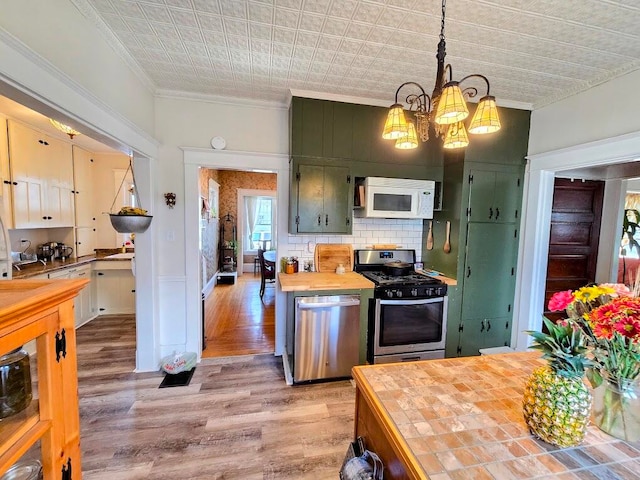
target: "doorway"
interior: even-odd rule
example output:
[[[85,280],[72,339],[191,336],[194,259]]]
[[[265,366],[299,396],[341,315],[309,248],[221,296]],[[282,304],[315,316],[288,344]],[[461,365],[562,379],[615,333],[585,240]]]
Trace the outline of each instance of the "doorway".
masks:
[[[206,150],[195,148],[184,148],[184,168],[185,192],[195,192],[185,197],[185,283],[187,331],[186,345],[188,350],[202,352],[202,303],[203,284],[200,273],[201,267],[198,244],[201,213],[201,204],[198,185],[200,167],[221,170],[229,170],[231,164],[233,169],[247,171],[270,172],[276,174],[277,222],[278,243],[276,249],[276,258],[286,254],[288,250],[288,239],[287,224],[289,185],[289,159],[287,155],[250,152],[241,152],[229,150]],[[285,329],[286,294],[274,288],[275,304],[275,355],[281,355],[284,349]],[[221,214],[225,213],[220,206]]]
[[[203,317],[204,339],[203,357],[223,357],[252,354],[273,353],[275,349],[275,296],[272,292],[264,298],[259,297],[260,269],[251,270],[255,265],[254,260],[257,256],[257,245],[266,246],[265,242],[260,243],[253,238],[269,238],[269,248],[275,247],[277,224],[276,194],[277,178],[276,173],[225,169],[212,170],[203,168],[200,175],[201,197],[208,192],[202,191],[208,180],[214,179],[218,185],[219,234],[215,238],[216,245],[206,245],[206,239],[201,234],[201,253],[217,251],[218,255],[217,267],[208,280],[212,288],[205,288]]]

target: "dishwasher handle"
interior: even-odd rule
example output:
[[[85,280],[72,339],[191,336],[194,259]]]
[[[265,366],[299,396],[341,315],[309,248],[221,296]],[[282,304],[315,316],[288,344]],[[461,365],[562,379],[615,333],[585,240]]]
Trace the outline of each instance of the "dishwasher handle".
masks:
[[[326,308],[339,307],[360,306],[360,298],[345,298],[347,299],[328,302],[298,302],[298,308],[302,310],[309,309]]]

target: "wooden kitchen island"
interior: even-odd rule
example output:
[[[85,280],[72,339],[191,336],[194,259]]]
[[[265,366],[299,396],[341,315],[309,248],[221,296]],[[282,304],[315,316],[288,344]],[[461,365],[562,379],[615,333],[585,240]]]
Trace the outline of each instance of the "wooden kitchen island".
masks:
[[[523,420],[521,403],[525,380],[534,368],[543,363],[538,352],[528,352],[485,356],[353,367],[353,376],[357,386],[355,433],[364,437],[368,448],[378,453],[385,465],[384,479],[430,479],[435,480],[468,479],[478,480],[489,479],[559,478],[566,479],[597,478],[640,479],[640,442],[626,443],[608,435],[591,424],[582,446],[561,449],[542,442],[531,435]]]

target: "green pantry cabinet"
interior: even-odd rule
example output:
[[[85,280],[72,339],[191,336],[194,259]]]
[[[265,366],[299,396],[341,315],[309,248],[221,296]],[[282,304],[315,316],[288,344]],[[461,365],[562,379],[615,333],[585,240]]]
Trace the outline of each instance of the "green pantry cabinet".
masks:
[[[425,265],[457,279],[457,286],[449,288],[449,305],[446,350],[446,357],[478,355],[479,349],[509,345],[511,340],[516,272],[525,159],[528,143],[529,111],[500,108],[503,129],[495,135],[482,138],[470,135],[470,144],[465,151],[445,153],[443,184],[443,210],[434,214],[434,237],[443,236],[442,230],[447,221],[451,222],[452,251],[449,255],[437,248],[425,252]]]
[[[519,227],[518,220],[521,197],[521,181],[519,172],[483,170],[489,166],[471,168],[468,175],[469,195],[463,275],[457,279],[461,288],[461,314],[457,329],[457,342],[455,354],[459,356],[478,355],[478,349],[497,346],[505,346],[510,344]]]

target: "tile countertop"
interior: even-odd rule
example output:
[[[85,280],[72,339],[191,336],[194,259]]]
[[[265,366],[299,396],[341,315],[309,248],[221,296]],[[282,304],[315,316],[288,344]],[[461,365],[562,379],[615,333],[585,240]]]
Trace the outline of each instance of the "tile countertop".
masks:
[[[560,449],[539,440],[530,434],[523,418],[521,402],[525,380],[533,369],[544,362],[538,351],[382,365],[355,366],[353,370],[358,392],[371,407],[389,438],[403,453],[397,456],[412,464],[406,470],[415,472],[404,478],[428,478],[433,480],[554,478],[571,479],[640,479],[640,442],[626,443],[606,434],[591,424],[583,444],[577,447]]]
[[[29,264],[21,265],[19,270],[12,268],[12,279],[24,279],[60,270],[66,268],[80,266],[97,260],[116,261],[130,260],[126,258],[104,258],[122,251],[119,249],[102,249],[96,251],[95,255],[88,255],[80,257],[73,257],[64,261],[56,260],[45,263],[37,262]],[[133,252],[133,249],[128,249],[128,252]]]

